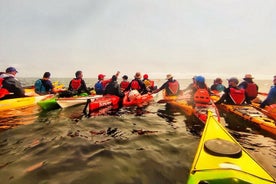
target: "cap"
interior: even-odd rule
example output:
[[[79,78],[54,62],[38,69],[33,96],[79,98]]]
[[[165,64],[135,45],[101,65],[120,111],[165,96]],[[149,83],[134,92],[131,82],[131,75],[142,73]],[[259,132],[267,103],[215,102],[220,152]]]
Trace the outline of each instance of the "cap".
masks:
[[[18,73],[18,71],[13,67],[9,67],[6,69],[6,73],[14,72]]]
[[[250,74],[246,74],[244,77],[244,79],[253,79],[252,75]]]
[[[144,74],[143,77],[144,79],[148,79],[148,74]]]
[[[104,79],[105,75],[101,74],[99,74],[98,77],[99,81],[100,80]]]
[[[202,76],[197,76],[195,80],[197,81],[195,82],[204,83],[205,82],[205,78]]]
[[[166,77],[167,80],[172,78],[174,77],[170,74],[167,74]]]
[[[230,77],[232,78],[228,79],[227,78],[228,82],[233,82],[237,84],[239,83],[238,79],[235,77]]]
[[[136,72],[135,76],[133,77],[136,78],[140,79],[141,77],[141,73],[140,72]]]

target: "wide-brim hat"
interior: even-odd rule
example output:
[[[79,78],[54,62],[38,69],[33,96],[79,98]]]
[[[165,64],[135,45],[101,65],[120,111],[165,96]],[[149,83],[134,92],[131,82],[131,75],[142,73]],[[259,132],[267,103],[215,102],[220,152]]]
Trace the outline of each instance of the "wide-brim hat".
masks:
[[[172,78],[174,77],[170,74],[167,74],[166,77],[167,80]]]
[[[140,79],[141,77],[141,73],[140,72],[136,72],[135,76],[133,77],[136,78]]]
[[[244,79],[253,79],[253,76],[250,74],[246,74],[244,77]]]

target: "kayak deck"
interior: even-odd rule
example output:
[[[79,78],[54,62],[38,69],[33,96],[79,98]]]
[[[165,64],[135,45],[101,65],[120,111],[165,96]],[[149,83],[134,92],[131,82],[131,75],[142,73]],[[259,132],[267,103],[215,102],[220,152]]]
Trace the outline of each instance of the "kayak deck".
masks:
[[[209,111],[208,113],[208,117],[200,142],[192,165],[189,176],[188,181],[189,184],[196,183],[209,183],[207,184],[216,183],[260,183],[264,184],[269,183],[275,183],[275,179],[260,165],[250,156],[247,152],[227,131],[217,120],[215,116]],[[211,141],[213,143],[209,145],[207,143]]]

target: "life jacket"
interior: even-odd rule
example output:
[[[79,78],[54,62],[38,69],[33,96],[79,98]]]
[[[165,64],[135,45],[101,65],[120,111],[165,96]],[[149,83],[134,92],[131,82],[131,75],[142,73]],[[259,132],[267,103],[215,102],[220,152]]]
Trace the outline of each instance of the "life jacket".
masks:
[[[198,88],[194,95],[194,102],[197,103],[201,103],[206,104],[210,103],[210,96],[208,91],[206,90],[208,89],[202,88]]]
[[[230,88],[230,92],[229,95],[232,100],[234,103],[239,105],[243,103],[245,99],[245,90],[243,89]]]
[[[138,90],[138,92],[141,88],[138,81],[137,80],[133,80],[131,83],[131,89],[134,90]]]
[[[168,88],[172,93],[172,94],[176,95],[178,93],[179,87],[179,83],[175,80],[168,83]]]
[[[72,79],[71,84],[72,89],[74,90],[78,90],[81,86],[81,79]]]
[[[245,90],[246,93],[249,98],[256,98],[258,94],[258,92],[257,85],[254,83],[247,83],[247,88]]]
[[[9,91],[5,88],[3,88],[3,84],[4,78],[0,78],[0,98],[4,97],[5,95],[9,94]]]
[[[144,83],[146,86],[147,87],[154,87],[154,81],[152,80],[146,79],[145,78]]]
[[[103,85],[101,81],[99,81],[95,84],[94,88],[95,87],[96,94],[103,94],[104,89]]]
[[[122,81],[120,84],[120,88],[122,89],[126,89],[129,84],[129,82],[127,81]]]

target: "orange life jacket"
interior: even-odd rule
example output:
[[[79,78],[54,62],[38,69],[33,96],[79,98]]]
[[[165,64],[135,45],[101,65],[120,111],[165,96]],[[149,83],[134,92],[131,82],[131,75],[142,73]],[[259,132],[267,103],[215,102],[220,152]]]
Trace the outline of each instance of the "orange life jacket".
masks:
[[[210,101],[210,96],[208,91],[206,90],[208,89],[202,88],[198,88],[194,95],[194,102],[197,103],[201,103],[208,104]]]
[[[71,84],[72,89],[74,90],[78,90],[81,86],[81,79],[72,79]]]
[[[175,80],[176,81],[169,82],[168,85],[169,90],[173,93],[172,94],[176,95],[178,93],[179,87],[179,83]]]
[[[245,91],[248,96],[248,97],[252,98],[256,98],[258,94],[258,92],[257,85],[254,83],[247,83],[247,89],[246,87]]]
[[[243,103],[245,99],[245,90],[243,89],[230,88],[230,92],[229,95],[231,99],[232,99],[234,103],[239,105]]]

